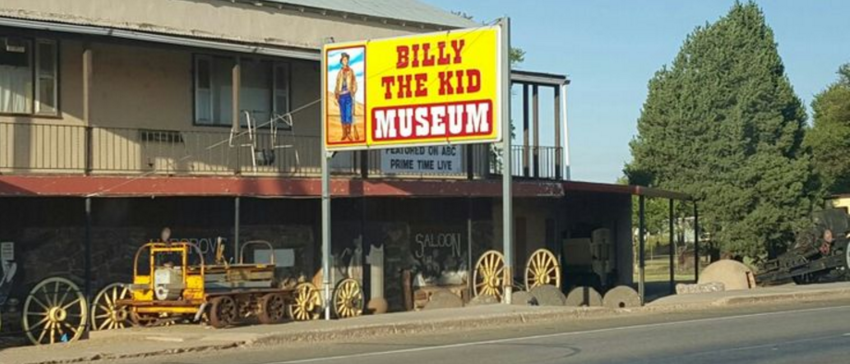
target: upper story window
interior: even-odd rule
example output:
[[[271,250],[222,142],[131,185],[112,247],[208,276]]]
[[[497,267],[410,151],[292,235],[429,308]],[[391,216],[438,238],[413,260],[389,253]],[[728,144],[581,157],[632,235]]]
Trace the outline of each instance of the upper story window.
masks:
[[[58,115],[58,78],[57,45],[56,41],[47,39],[37,39],[0,35],[0,113],[17,114]]]
[[[240,95],[239,106],[240,124],[246,125],[244,112],[248,111],[258,123],[263,123],[275,116],[287,113],[290,109],[289,77],[289,63],[259,59],[240,57]],[[199,125],[212,125],[231,126],[233,109],[232,96],[233,80],[232,71],[237,58],[233,57],[205,55],[196,55],[194,69],[195,103],[195,123]]]

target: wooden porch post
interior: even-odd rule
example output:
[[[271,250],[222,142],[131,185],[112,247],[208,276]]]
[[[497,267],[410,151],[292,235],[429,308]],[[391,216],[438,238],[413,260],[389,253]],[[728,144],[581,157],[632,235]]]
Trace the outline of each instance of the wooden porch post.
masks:
[[[83,102],[83,119],[85,126],[85,131],[84,170],[85,174],[90,174],[93,169],[93,137],[91,115],[91,94],[93,75],[93,58],[91,45],[86,42],[82,55],[82,78],[83,88],[82,92]]]
[[[232,130],[237,133],[240,129],[240,100],[241,78],[241,62],[239,57],[236,58],[232,68],[232,88],[231,93],[232,101]],[[241,162],[239,159],[239,151],[241,148],[237,148],[237,157],[235,169],[235,174],[241,174]]]
[[[529,131],[529,89],[528,84],[523,84],[523,157],[522,162],[523,168],[522,177],[528,177],[530,173],[530,169],[529,168],[530,164]],[[510,131],[505,131],[510,138]]]
[[[533,85],[532,92],[533,114],[533,128],[534,132],[533,149],[533,172],[535,178],[539,178],[539,174],[540,170],[539,165],[539,149],[540,147],[539,138],[539,89],[538,85]]]
[[[555,180],[561,180],[562,176],[562,162],[561,139],[561,111],[560,86],[557,86],[553,88],[554,90],[554,127],[555,135],[554,139],[555,147]]]

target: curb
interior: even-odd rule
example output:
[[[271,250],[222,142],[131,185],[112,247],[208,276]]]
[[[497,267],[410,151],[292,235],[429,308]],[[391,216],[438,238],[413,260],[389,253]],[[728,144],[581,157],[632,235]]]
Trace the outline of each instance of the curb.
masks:
[[[322,329],[302,331],[296,333],[268,334],[246,342],[243,344],[260,346],[292,343],[309,343],[357,337],[439,332],[458,329],[481,328],[559,320],[579,319],[610,316],[618,312],[605,308],[578,308],[567,310],[561,309],[548,309],[537,312],[527,312],[463,318],[408,322],[397,324],[379,324],[352,326],[340,329]]]
[[[272,333],[260,335],[252,339],[236,340],[227,343],[193,346],[127,354],[97,354],[65,359],[30,362],[26,364],[61,364],[94,361],[153,357],[166,355],[221,350],[241,347],[278,345],[292,343],[312,343],[335,340],[376,336],[418,333],[432,333],[460,329],[498,327],[508,325],[600,318],[608,318],[640,312],[655,314],[697,309],[764,304],[795,300],[827,300],[850,297],[850,288],[826,290],[815,290],[802,292],[773,293],[735,297],[724,297],[705,302],[677,303],[654,305],[635,308],[612,309],[601,307],[586,307],[568,308],[553,306],[542,306],[532,311],[503,313],[465,317],[412,321],[400,323],[389,323],[367,324],[335,328],[304,330],[298,332]]]

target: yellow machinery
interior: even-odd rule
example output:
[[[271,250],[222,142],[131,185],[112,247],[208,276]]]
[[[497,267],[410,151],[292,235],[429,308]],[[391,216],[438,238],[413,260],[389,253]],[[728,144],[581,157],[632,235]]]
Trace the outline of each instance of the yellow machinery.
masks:
[[[263,245],[270,253],[269,263],[248,263],[228,264],[224,257],[222,244],[217,244],[215,264],[207,264],[201,251],[196,245],[188,242],[153,242],[145,244],[137,251],[134,261],[132,284],[114,283],[103,288],[92,303],[91,326],[94,330],[118,329],[126,327],[131,323],[137,326],[152,326],[188,320],[195,321],[206,320],[212,326],[218,328],[233,325],[252,317],[265,324],[281,322],[288,317],[293,320],[313,320],[319,318],[323,308],[323,302],[318,288],[310,282],[303,282],[295,286],[283,286],[275,273],[274,253],[271,244],[265,241],[250,241],[242,245],[240,257],[245,257],[245,247]],[[330,301],[337,318],[357,317],[363,312],[364,298],[361,283],[348,277],[337,284]]]
[[[277,323],[285,318],[287,307],[293,299],[293,290],[275,287],[273,254],[268,264],[228,264],[221,258],[223,245],[219,245],[216,264],[205,264],[202,253],[196,245],[186,242],[165,243],[154,242],[143,245],[135,255],[133,283],[124,287],[118,286],[102,291],[96,302],[93,324],[95,329],[122,328],[128,318],[136,325],[147,326],[187,319],[200,320],[205,313],[211,326],[219,328],[235,324],[244,319],[255,315],[261,323]],[[270,251],[272,247],[266,242],[251,242],[268,244]],[[139,264],[146,257],[146,264]]]

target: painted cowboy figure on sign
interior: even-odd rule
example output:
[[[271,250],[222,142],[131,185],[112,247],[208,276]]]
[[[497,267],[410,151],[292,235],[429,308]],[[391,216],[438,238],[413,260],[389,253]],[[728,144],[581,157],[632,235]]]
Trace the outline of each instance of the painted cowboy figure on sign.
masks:
[[[354,97],[357,91],[357,85],[355,73],[349,65],[350,57],[349,53],[342,53],[340,61],[342,67],[337,74],[336,83],[334,94],[340,109],[340,118],[343,131],[341,141],[347,140],[352,141],[360,139],[354,124],[354,120],[355,102]],[[354,131],[354,136],[352,136],[352,128]]]

